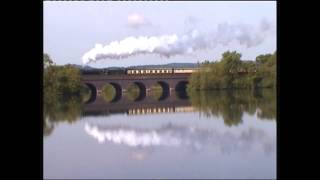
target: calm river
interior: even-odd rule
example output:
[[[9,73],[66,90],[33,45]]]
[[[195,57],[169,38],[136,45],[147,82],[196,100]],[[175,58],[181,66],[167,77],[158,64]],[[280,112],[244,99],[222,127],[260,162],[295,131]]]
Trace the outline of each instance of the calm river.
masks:
[[[258,178],[276,178],[276,93],[272,90],[257,91],[205,92],[192,94],[187,97],[172,94],[165,100],[158,100],[147,97],[140,101],[135,102],[127,100],[121,100],[117,102],[109,103],[98,97],[95,101],[89,104],[80,104],[75,101],[55,109],[49,106],[45,113],[44,129],[43,164],[44,178],[53,179],[110,179],[120,178],[127,179],[132,178],[137,179],[146,178],[197,179],[201,178],[214,179],[239,178],[243,179]]]

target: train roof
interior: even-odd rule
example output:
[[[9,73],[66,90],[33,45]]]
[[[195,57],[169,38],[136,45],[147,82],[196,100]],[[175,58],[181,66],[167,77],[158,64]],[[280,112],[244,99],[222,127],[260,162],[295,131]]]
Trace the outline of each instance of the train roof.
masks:
[[[125,68],[128,70],[154,70],[169,69],[200,69],[198,68],[189,68],[191,67],[185,68],[181,67],[177,68],[171,67],[172,68],[168,67],[144,67],[146,68],[142,67],[136,68],[134,67],[130,67],[132,68]]]

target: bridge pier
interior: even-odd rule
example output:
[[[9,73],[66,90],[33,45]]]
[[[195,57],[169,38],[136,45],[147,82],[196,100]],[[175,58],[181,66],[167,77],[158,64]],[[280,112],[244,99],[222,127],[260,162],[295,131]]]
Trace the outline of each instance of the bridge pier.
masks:
[[[169,95],[170,97],[173,93],[174,95],[175,89],[175,88],[170,87],[169,90]]]
[[[122,93],[126,93],[127,91],[128,90],[123,88],[122,91]]]
[[[150,96],[151,90],[151,88],[146,88],[146,96]]]
[[[101,96],[102,92],[102,89],[97,89],[96,92],[97,90],[97,95],[100,96]]]

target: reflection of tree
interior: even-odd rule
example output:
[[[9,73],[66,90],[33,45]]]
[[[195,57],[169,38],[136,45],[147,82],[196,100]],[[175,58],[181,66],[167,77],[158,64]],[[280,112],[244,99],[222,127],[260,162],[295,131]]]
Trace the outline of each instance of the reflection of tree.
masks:
[[[44,121],[43,126],[44,124],[44,135],[50,135],[53,130],[54,126],[54,123],[64,121],[71,123],[77,120],[80,116],[82,112],[82,98],[80,97],[73,97],[60,99],[58,98],[47,98],[45,93],[46,100],[43,107],[44,113],[43,119]]]
[[[156,85],[151,87],[150,95],[155,99],[159,100],[161,97],[163,93],[163,90],[160,84],[156,84]]]
[[[260,91],[261,96],[258,96],[261,98],[257,98],[257,101],[258,107],[260,111],[258,111],[257,116],[262,119],[275,119],[276,117],[276,94],[275,90],[271,90],[267,91],[266,90],[264,91]]]
[[[44,120],[43,123],[43,135],[45,136],[49,136],[52,132],[54,128],[54,125],[50,122],[49,122],[46,120]]]
[[[191,92],[190,95],[192,105],[200,110],[204,115],[209,116],[222,116],[226,125],[231,126],[240,124],[242,121],[243,112],[253,115],[256,111],[259,118],[268,119],[276,119],[276,101],[275,94],[274,90],[260,90],[256,91],[240,90],[235,91],[209,91]]]
[[[138,98],[140,94],[140,90],[138,86],[135,84],[131,84],[133,85],[130,85],[127,89],[126,95],[129,100],[133,101]]]

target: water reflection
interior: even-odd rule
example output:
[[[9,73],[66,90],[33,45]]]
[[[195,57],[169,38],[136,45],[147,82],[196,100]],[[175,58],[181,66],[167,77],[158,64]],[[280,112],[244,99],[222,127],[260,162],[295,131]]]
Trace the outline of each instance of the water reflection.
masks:
[[[71,123],[80,120],[84,117],[97,116],[110,116],[115,114],[138,115],[184,112],[199,112],[201,116],[209,117],[211,116],[222,117],[226,126],[236,126],[242,123],[244,113],[247,113],[251,115],[257,114],[258,118],[262,120],[276,120],[276,93],[272,90],[263,90],[255,91],[239,90],[237,91],[220,91],[200,92],[188,94],[174,93],[164,100],[161,101],[151,97],[147,97],[140,101],[131,101],[124,98],[115,103],[111,103],[104,100],[103,97],[97,97],[93,103],[88,104],[84,104],[80,98],[72,98],[60,101],[53,99],[44,103],[44,136],[50,135],[53,131],[55,124],[62,122],[67,122]]]
[[[200,92],[181,95],[173,94],[162,100],[147,96],[141,101],[133,101],[123,98],[116,102],[108,102],[98,96],[91,104],[84,104],[81,99],[72,98],[61,101],[54,100],[45,102],[44,113],[44,164],[44,174],[45,178],[77,179],[81,178],[92,179],[123,179],[132,178],[136,179],[155,178],[184,179],[188,178],[201,179],[227,179],[274,178],[276,173],[276,93],[271,90],[262,90],[258,91],[224,91]]]
[[[48,136],[53,132],[55,124],[62,122],[74,123],[74,122],[78,121],[83,109],[83,105],[82,100],[81,98],[73,97],[71,98],[59,100],[55,98],[45,99],[43,109],[44,112],[43,117],[43,122],[44,128],[43,130],[44,136]]]
[[[85,123],[85,131],[100,143],[110,142],[115,144],[124,145],[131,147],[140,147],[147,148],[155,146],[165,146],[176,147],[185,146],[189,147],[193,150],[201,150],[209,146],[219,149],[223,153],[230,153],[234,151],[238,151],[248,152],[254,148],[261,147],[266,154],[269,154],[275,150],[275,141],[268,136],[262,129],[252,128],[243,131],[239,134],[236,134],[229,131],[225,132],[221,132],[217,129],[213,127],[201,127],[181,125],[177,125],[169,123],[157,128],[151,129],[126,126],[114,126],[92,125],[89,123]]]
[[[259,118],[263,120],[276,120],[276,94],[274,90],[270,90],[261,90],[249,91],[245,90],[229,91],[206,91],[198,92],[190,94],[190,99],[193,107],[197,108],[204,116],[222,116],[226,125],[228,126],[232,126],[241,124],[243,115],[245,113],[252,115],[256,113]]]

